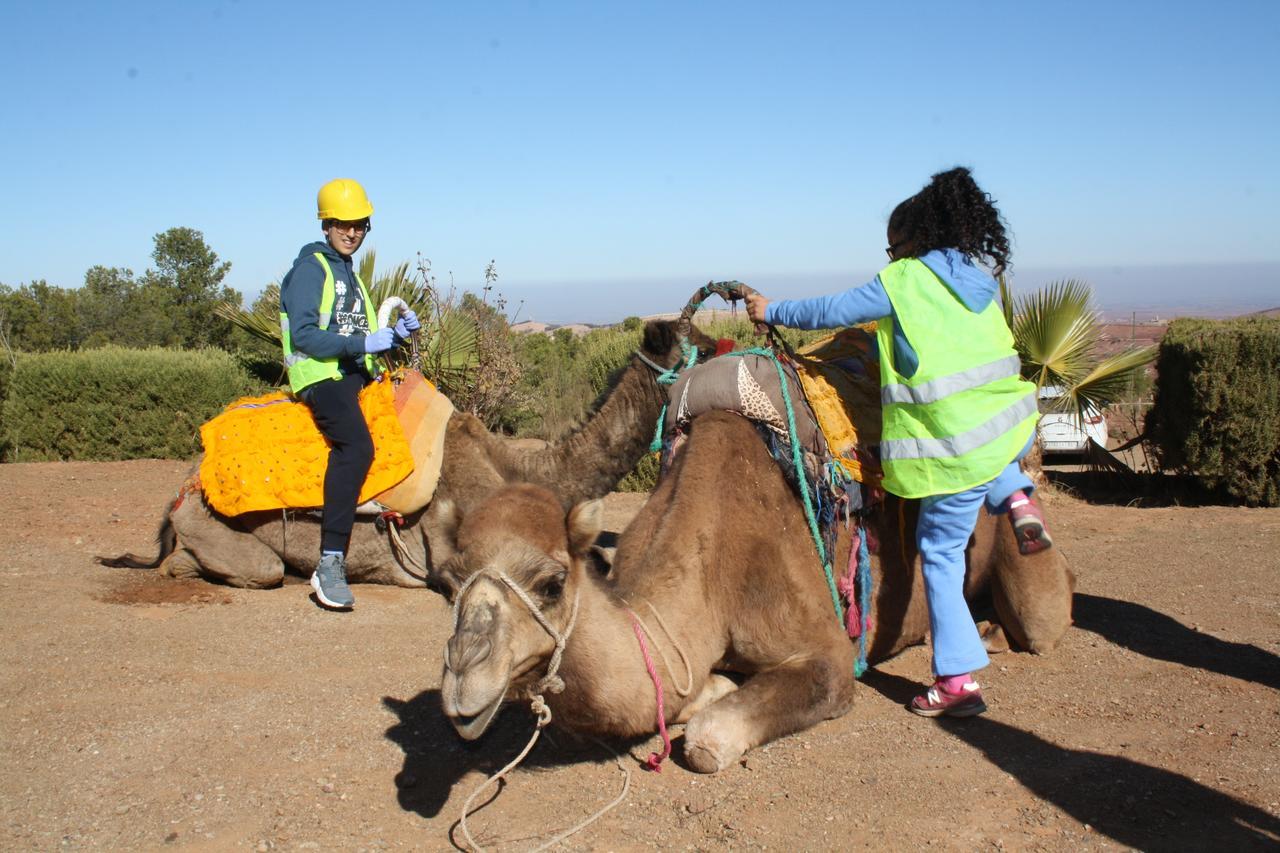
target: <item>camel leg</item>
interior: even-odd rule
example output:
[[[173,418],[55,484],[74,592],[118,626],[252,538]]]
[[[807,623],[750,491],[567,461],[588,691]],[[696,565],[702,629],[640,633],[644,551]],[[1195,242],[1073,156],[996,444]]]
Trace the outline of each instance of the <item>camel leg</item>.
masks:
[[[200,577],[200,566],[198,561],[191,552],[182,547],[178,547],[163,560],[158,568],[161,575],[177,579],[194,579]]]
[[[196,562],[201,577],[233,586],[247,588],[264,588],[278,586],[283,582],[284,566],[279,556],[258,539],[250,534],[235,528],[226,520],[214,517],[203,501],[192,495],[171,513],[170,519],[179,542],[178,554],[185,550],[190,556],[176,567],[175,571]]]
[[[1006,522],[999,525],[995,547],[995,578],[992,586],[993,602],[1001,624],[1010,638],[1017,646],[1034,653],[1046,653],[1055,648],[1071,624],[1071,610],[1075,579],[1059,547],[1031,555],[1020,555],[1012,530]]]
[[[789,660],[753,676],[738,690],[730,693],[694,715],[685,729],[684,756],[695,771],[706,773],[717,772],[735,761],[748,749],[847,712],[852,705],[854,688],[852,646],[845,640],[843,654]]]
[[[984,647],[988,654],[1004,653],[1010,651],[1010,645],[1001,623],[984,621],[977,624],[978,631]]]
[[[703,686],[699,694],[690,702],[682,708],[673,723],[678,724],[685,724],[697,713],[737,689],[738,685],[732,680],[722,674],[712,673]]]

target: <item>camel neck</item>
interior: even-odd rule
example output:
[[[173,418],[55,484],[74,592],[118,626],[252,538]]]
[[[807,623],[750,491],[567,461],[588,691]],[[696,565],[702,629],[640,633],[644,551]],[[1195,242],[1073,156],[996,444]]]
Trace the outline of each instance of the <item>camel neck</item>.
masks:
[[[652,370],[634,357],[595,413],[578,429],[562,440],[544,450],[511,457],[510,464],[516,479],[545,485],[557,494],[567,506],[604,496],[629,472],[645,453],[665,397]]]

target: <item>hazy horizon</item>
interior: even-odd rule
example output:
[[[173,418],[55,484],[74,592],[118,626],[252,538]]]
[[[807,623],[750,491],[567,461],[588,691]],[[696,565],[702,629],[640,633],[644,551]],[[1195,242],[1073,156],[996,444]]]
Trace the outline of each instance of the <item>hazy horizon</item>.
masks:
[[[1009,278],[1015,296],[1063,279],[1080,279],[1092,288],[1096,307],[1109,320],[1124,320],[1136,314],[1139,321],[1178,316],[1232,316],[1280,307],[1280,263],[1244,262],[1233,264],[1195,264],[1014,267]],[[698,287],[710,280],[739,279],[773,299],[803,298],[836,292],[870,281],[876,270],[859,273],[798,273],[724,274],[709,276],[634,278],[603,278],[597,281],[505,282],[500,279],[496,289],[507,301],[507,313],[513,322],[533,321],[559,325],[583,323],[595,325],[617,323],[629,316],[644,316],[679,311]],[[706,307],[728,307],[714,296]]]

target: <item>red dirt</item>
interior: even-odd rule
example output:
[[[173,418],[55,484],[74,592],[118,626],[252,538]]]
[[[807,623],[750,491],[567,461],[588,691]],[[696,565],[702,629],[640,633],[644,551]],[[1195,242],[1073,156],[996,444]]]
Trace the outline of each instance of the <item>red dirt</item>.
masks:
[[[442,644],[451,627],[447,604],[429,592],[358,585],[358,609],[346,615],[320,611],[297,582],[268,591],[246,591],[96,566],[93,554],[147,551],[161,507],[182,479],[181,462],[0,465],[0,591],[4,628],[0,656],[0,845],[5,849],[97,848],[274,849],[448,849],[462,802],[483,779],[520,751],[532,728],[526,711],[510,708],[478,744],[462,743],[441,718],[438,693]],[[1075,627],[1052,655],[999,654],[981,675],[991,711],[973,720],[924,720],[902,709],[928,671],[927,649],[911,649],[866,676],[850,714],[757,750],[720,775],[699,776],[670,761],[661,774],[645,773],[637,763],[659,743],[617,744],[632,781],[626,802],[566,843],[573,850],[774,848],[798,849],[1277,849],[1280,827],[1280,510],[1093,505],[1060,491],[1047,499],[1055,534],[1079,574]],[[498,795],[468,821],[482,845],[501,850],[527,849],[583,818],[614,797],[622,780],[606,749],[553,730]],[[609,502],[615,528],[639,506],[637,496],[615,495]]]

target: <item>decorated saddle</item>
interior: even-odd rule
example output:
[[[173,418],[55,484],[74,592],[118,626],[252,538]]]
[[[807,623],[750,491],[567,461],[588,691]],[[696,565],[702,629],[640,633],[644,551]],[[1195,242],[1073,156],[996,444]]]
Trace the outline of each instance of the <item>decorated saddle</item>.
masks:
[[[792,468],[791,442],[799,444],[807,480],[812,487],[824,482],[836,494],[850,493],[849,482],[877,488],[881,474],[877,457],[881,430],[878,370],[874,338],[865,328],[854,327],[820,340],[783,359],[766,350],[751,349],[727,354],[684,371],[671,387],[664,423],[664,469],[679,451],[691,421],[700,414],[714,410],[734,411],[754,422],[785,469]],[[792,470],[788,477],[798,486]]]
[[[317,427],[307,406],[286,392],[238,399],[200,428],[205,455],[200,467],[200,485],[210,506],[226,516],[258,510],[320,507],[323,503],[323,482],[330,447]],[[360,394],[360,408],[370,429],[375,449],[372,465],[360,493],[359,501],[375,500],[387,508],[405,514],[417,511],[429,502],[439,477],[446,424],[454,408],[449,400],[415,370],[402,370],[371,383]]]

